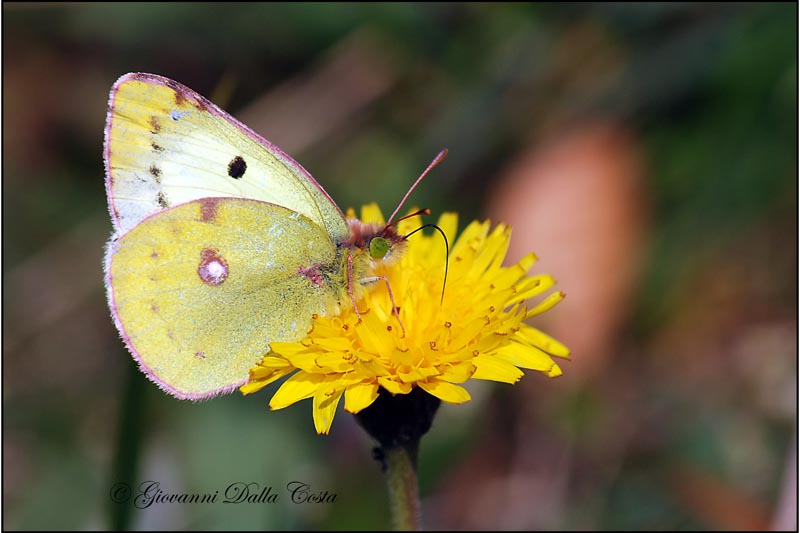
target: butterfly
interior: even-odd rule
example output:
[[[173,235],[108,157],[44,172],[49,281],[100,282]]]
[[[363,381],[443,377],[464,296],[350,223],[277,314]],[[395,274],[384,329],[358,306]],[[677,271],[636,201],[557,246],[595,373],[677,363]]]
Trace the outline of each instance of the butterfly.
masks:
[[[141,370],[165,391],[180,399],[201,399],[232,391],[248,381],[249,369],[269,351],[270,342],[300,340],[307,334],[314,315],[329,315],[348,305],[356,306],[359,291],[381,279],[373,274],[377,264],[401,254],[406,238],[398,234],[392,221],[416,184],[447,154],[444,149],[412,186],[386,225],[374,225],[348,219],[316,180],[291,157],[201,95],[175,81],[154,74],[132,73],[121,76],[111,88],[105,130],[104,156],[108,205],[114,231],[106,247],[104,267],[107,298],[114,323]]]

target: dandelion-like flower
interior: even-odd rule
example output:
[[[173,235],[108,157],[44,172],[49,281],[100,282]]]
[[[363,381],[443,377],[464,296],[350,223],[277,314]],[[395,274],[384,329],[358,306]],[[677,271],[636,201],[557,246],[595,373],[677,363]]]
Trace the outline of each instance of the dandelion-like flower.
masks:
[[[470,394],[460,385],[473,378],[515,384],[523,375],[522,368],[540,371],[553,378],[562,374],[552,357],[569,358],[568,348],[524,321],[549,309],[565,297],[561,291],[552,292],[530,309],[525,302],[552,289],[556,282],[551,275],[527,275],[536,258],[532,252],[510,267],[502,266],[510,239],[511,227],[474,221],[457,237],[450,251],[446,286],[442,295],[446,253],[441,236],[416,234],[410,238],[399,261],[381,263],[375,275],[387,277],[402,326],[392,311],[392,302],[385,284],[377,283],[359,300],[360,320],[355,310],[347,307],[338,316],[316,317],[310,332],[301,342],[271,342],[271,351],[250,372],[250,381],[239,390],[248,395],[293,372],[272,397],[270,407],[277,410],[308,398],[313,398],[313,418],[317,433],[328,433],[342,395],[345,410],[356,415],[377,400],[380,386],[393,395],[409,394],[416,386],[445,402],[457,404],[470,400]],[[437,223],[452,243],[457,230],[457,214],[443,214]],[[362,208],[362,221],[383,223],[383,217],[375,204]],[[398,231],[403,236],[421,226],[418,216],[400,221]]]

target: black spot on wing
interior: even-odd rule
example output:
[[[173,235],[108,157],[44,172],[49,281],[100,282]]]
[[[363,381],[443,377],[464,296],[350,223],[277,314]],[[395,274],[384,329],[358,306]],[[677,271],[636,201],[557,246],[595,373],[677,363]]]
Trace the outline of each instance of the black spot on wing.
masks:
[[[169,207],[169,204],[167,199],[163,191],[159,191],[157,194],[156,199],[158,204],[161,208],[165,208]]]
[[[151,165],[149,169],[149,173],[154,177],[156,182],[160,183],[161,170],[154,164],[152,165]]]
[[[233,178],[237,179],[241,178],[244,174],[247,168],[246,162],[244,160],[241,156],[235,156],[231,161],[228,166],[228,175]]]
[[[154,151],[160,153],[164,152],[164,148],[156,143],[154,141],[152,144],[151,142],[151,146],[153,150]]]

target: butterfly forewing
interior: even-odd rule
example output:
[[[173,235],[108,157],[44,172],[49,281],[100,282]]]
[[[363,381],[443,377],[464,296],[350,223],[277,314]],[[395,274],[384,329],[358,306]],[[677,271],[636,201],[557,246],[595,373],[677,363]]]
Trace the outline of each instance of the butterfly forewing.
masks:
[[[348,237],[348,230],[341,211],[316,181],[290,157],[206,99],[181,84],[152,74],[127,74],[119,79],[112,88],[106,125],[105,156],[107,175],[106,185],[112,219],[119,234],[127,232],[150,215],[181,203],[208,197],[230,197],[251,198],[276,204],[303,215],[326,231],[333,242],[340,242]]]

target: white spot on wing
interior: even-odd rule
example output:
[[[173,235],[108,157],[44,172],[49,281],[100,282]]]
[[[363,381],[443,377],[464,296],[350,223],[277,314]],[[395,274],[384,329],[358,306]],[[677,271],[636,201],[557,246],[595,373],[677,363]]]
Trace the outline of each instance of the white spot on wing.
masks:
[[[187,114],[188,114],[188,111],[184,111],[172,110],[170,113],[170,118],[171,116],[172,120],[176,121],[182,118]]]
[[[216,249],[206,248],[201,253],[201,260],[197,271],[200,278],[204,283],[213,286],[218,286],[226,280],[229,274],[227,262],[221,257]]]
[[[217,261],[213,261],[208,264],[208,274],[213,277],[219,278],[226,274],[227,270],[225,266],[221,263]]]

